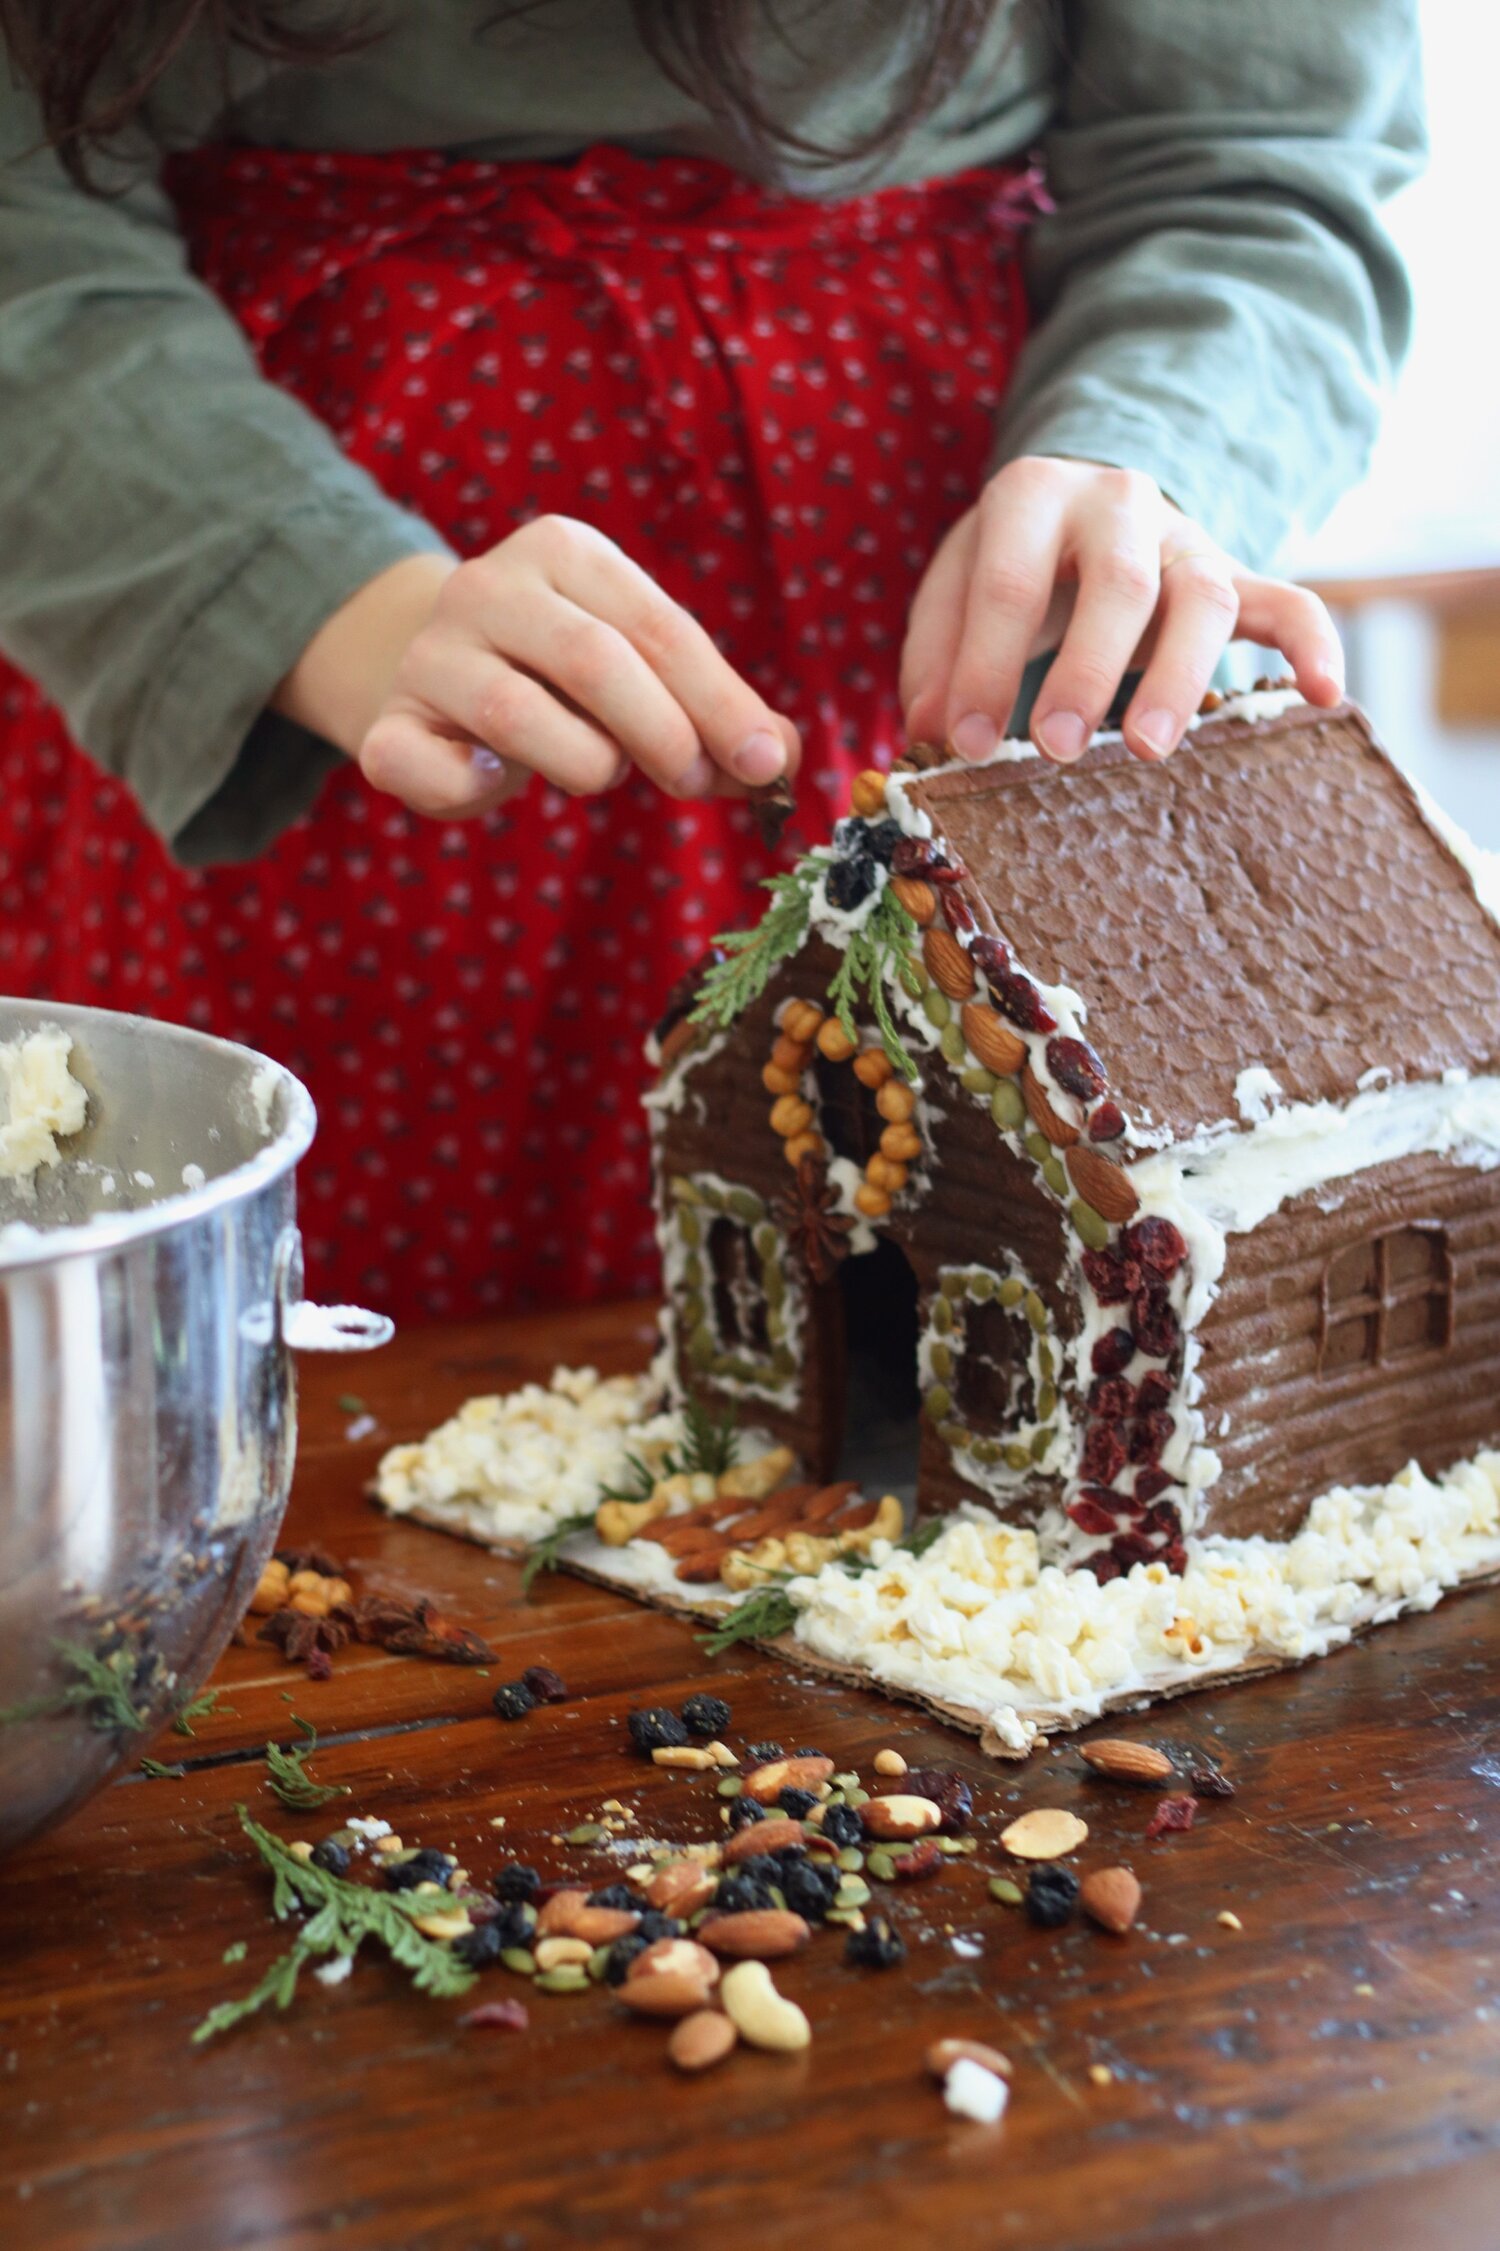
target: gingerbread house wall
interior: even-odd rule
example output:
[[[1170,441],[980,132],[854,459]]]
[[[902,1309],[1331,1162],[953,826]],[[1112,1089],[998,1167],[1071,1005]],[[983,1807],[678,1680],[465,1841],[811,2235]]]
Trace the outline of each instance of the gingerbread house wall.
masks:
[[[944,1268],[1004,1267],[1011,1255],[1020,1262],[1042,1298],[1056,1334],[1070,1334],[1079,1316],[1076,1298],[1064,1279],[1064,1238],[1058,1208],[1037,1184],[1032,1165],[1011,1155],[984,1109],[964,1094],[936,1055],[924,1067],[937,1117],[920,1200],[902,1197],[881,1229],[900,1245],[916,1273],[922,1323]],[[838,955],[816,940],[776,974],[763,997],[737,1021],[724,1047],[690,1072],[687,1100],[666,1119],[658,1151],[664,1174],[713,1174],[774,1202],[790,1193],[794,1179],[769,1120],[771,1101],[759,1076],[775,1037],[775,1014],[792,997],[819,999],[838,966]],[[821,1287],[808,1281],[810,1316],[800,1352],[801,1380],[796,1405],[778,1408],[753,1395],[741,1402],[740,1412],[792,1446],[813,1474],[832,1476],[843,1429],[843,1298],[837,1277]],[[919,1472],[919,1502],[927,1514],[982,1495],[957,1472],[948,1445],[924,1421]],[[689,1366],[679,1338],[678,1376],[709,1401],[728,1395],[723,1386]],[[1059,1498],[1056,1481],[1033,1479],[1015,1513],[1028,1517]]]
[[[1431,1474],[1500,1439],[1500,1170],[1480,1172],[1428,1154],[1401,1159],[1286,1204],[1253,1233],[1232,1237],[1220,1292],[1199,1330],[1207,1440],[1223,1461],[1222,1475],[1209,1492],[1204,1530],[1230,1535],[1289,1536],[1313,1497],[1335,1485],[1385,1482],[1413,1457]],[[1385,1237],[1386,1337],[1377,1332],[1378,1313],[1360,1285],[1366,1247]]]

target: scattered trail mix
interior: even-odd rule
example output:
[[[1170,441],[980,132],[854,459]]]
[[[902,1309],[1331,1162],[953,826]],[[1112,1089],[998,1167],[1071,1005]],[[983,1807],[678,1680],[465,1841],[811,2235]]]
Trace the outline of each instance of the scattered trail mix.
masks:
[[[320,1548],[279,1551],[268,1562],[249,1605],[249,1614],[263,1619],[257,1638],[279,1648],[288,1661],[305,1666],[312,1678],[329,1678],[333,1654],[352,1642],[375,1644],[393,1653],[467,1665],[494,1663],[495,1652],[479,1635],[449,1619],[427,1598],[410,1599],[386,1592],[356,1593],[342,1565]]]

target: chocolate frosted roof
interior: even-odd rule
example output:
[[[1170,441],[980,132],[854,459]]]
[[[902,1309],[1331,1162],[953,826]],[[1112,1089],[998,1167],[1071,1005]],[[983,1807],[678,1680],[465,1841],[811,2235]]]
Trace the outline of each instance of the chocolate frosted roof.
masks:
[[[1099,745],[1071,770],[1030,759],[976,770],[947,768],[909,780],[908,799],[925,809],[969,869],[968,895],[1039,978],[1072,986],[1088,1003],[1088,1029],[1130,1114],[1184,1137],[1200,1124],[1237,1119],[1235,1079],[1248,1064],[1268,1067],[1290,1101],[1346,1100],[1373,1064],[1403,1079],[1432,1079],[1451,1066],[1500,1071],[1500,932],[1477,900],[1468,873],[1424,820],[1413,793],[1376,743],[1363,715],[1348,706],[1327,714],[1299,705],[1277,719],[1207,722],[1164,767],[1141,765],[1118,744]]]

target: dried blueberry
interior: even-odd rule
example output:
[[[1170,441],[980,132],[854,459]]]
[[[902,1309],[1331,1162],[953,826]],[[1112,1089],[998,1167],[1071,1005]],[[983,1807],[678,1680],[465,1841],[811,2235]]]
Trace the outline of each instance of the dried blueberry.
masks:
[[[387,1889],[398,1891],[412,1890],[424,1882],[445,1885],[455,1863],[446,1854],[431,1848],[422,1848],[399,1860],[387,1862],[384,1869],[384,1878]]]
[[[587,1902],[588,1906],[633,1911],[639,1906],[638,1895],[625,1883],[616,1883],[591,1892]]]
[[[790,1756],[798,1758],[821,1758],[826,1755],[819,1747],[803,1745],[796,1748]]]
[[[730,1808],[729,1825],[731,1831],[737,1831],[766,1818],[764,1808],[756,1801],[743,1795],[733,1801]]]
[[[651,1941],[639,1929],[635,1932],[621,1937],[611,1945],[605,1964],[605,1981],[612,1987],[618,1987],[625,1982],[630,1965]]]
[[[746,1757],[751,1763],[756,1765],[768,1763],[783,1756],[783,1746],[778,1742],[766,1741],[752,1744],[747,1747]]]
[[[731,1708],[723,1699],[701,1692],[686,1698],[680,1716],[691,1734],[706,1739],[721,1736],[731,1723]]]
[[[836,1894],[839,1874],[834,1870],[816,1867],[804,1859],[788,1860],[780,1871],[779,1884],[789,1911],[800,1915],[810,1923],[823,1922]]]
[[[818,1802],[815,1792],[789,1785],[779,1793],[778,1803],[782,1811],[793,1820],[804,1820]]]
[[[311,1856],[311,1864],[334,1876],[345,1876],[350,1864],[350,1855],[347,1847],[330,1836],[314,1847]]]
[[[845,1959],[854,1966],[881,1969],[897,1966],[905,1957],[907,1949],[904,1941],[885,1918],[877,1916],[869,1920],[863,1930],[851,1930],[845,1948]]]
[[[858,1846],[864,1838],[864,1826],[858,1809],[847,1805],[828,1807],[820,1826],[822,1836],[841,1849]]]
[[[493,1708],[500,1717],[508,1721],[517,1721],[535,1709],[537,1699],[523,1681],[518,1680],[500,1685],[494,1692],[491,1699]]]
[[[536,1702],[545,1704],[560,1703],[568,1700],[570,1691],[559,1675],[550,1667],[543,1665],[527,1667],[521,1676],[522,1684],[530,1693]]]
[[[875,884],[877,863],[869,854],[861,853],[846,859],[836,859],[828,863],[824,881],[827,900],[837,911],[848,912],[860,905],[869,895]]]
[[[500,1945],[504,1948],[528,1946],[534,1932],[536,1920],[535,1911],[522,1902],[509,1902],[502,1905],[499,1911],[484,1927],[500,1933]]]
[[[460,1960],[472,1968],[478,1969],[497,1962],[502,1952],[510,1942],[503,1936],[499,1921],[481,1924],[453,1940],[451,1951]]]
[[[649,1909],[641,1914],[635,1935],[648,1943],[665,1938],[678,1938],[685,1934],[687,1926],[684,1920],[667,1915],[657,1910]]]
[[[541,1888],[541,1878],[537,1869],[527,1864],[512,1863],[500,1870],[491,1887],[495,1897],[502,1902],[528,1902],[535,1899]]]
[[[1189,1767],[1188,1780],[1193,1793],[1198,1797],[1229,1798],[1235,1796],[1235,1786],[1218,1768],[1206,1764]]]
[[[637,1749],[648,1756],[657,1748],[680,1747],[688,1742],[688,1731],[677,1713],[667,1707],[641,1709],[630,1713],[627,1724],[631,1738]]]
[[[768,1885],[740,1868],[720,1880],[714,1895],[714,1905],[721,1913],[734,1913],[770,1909],[775,1905]]]
[[[902,1780],[901,1790],[937,1804],[942,1814],[941,1832],[956,1836],[966,1829],[972,1810],[972,1789],[967,1780],[955,1770],[912,1768]]]
[[[1029,1878],[1024,1904],[1028,1918],[1038,1927],[1046,1929],[1059,1928],[1070,1920],[1076,1907],[1080,1889],[1079,1878],[1071,1871],[1054,1863],[1035,1867]]]
[[[736,1863],[733,1872],[734,1876],[743,1876],[752,1882],[769,1885],[779,1883],[783,1870],[782,1862],[778,1856],[758,1853]]]
[[[886,818],[866,826],[862,839],[863,849],[882,865],[889,867],[895,851],[901,840],[902,833],[895,819]]]

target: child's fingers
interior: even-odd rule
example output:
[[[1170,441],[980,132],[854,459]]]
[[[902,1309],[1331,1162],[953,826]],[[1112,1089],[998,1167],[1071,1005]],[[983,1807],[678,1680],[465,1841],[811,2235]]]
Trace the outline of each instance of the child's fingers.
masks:
[[[1044,755],[1064,764],[1078,758],[1103,722],[1133,656],[1156,611],[1161,584],[1159,495],[1148,481],[1117,471],[1108,483],[1099,483],[1071,541],[1076,558],[1078,589],[1070,622],[1036,699],[1031,720],[1031,736]]]
[[[1344,653],[1333,620],[1323,602],[1307,588],[1248,572],[1237,575],[1240,600],[1238,635],[1262,646],[1279,649],[1291,665],[1299,689],[1309,702],[1326,706],[1340,701],[1345,691]]]
[[[1122,731],[1128,748],[1141,759],[1160,761],[1175,751],[1210,682],[1225,647],[1235,630],[1239,604],[1229,559],[1211,549],[1184,551],[1164,562],[1153,649],[1125,715]]]
[[[979,506],[978,531],[959,647],[947,693],[945,735],[960,756],[974,760],[989,756],[1002,736],[1019,691],[1024,669],[1051,601],[1060,558],[1066,485],[1056,477],[1054,463],[1024,459],[1009,464],[986,484]]]
[[[441,667],[442,693],[430,701],[410,690],[373,725],[360,751],[360,765],[371,785],[398,796],[414,810],[438,818],[462,817],[498,801],[506,771],[514,767],[539,774],[570,795],[597,794],[613,785],[626,762],[620,748],[588,719],[566,708],[544,686],[498,657],[473,649],[450,648]],[[477,752],[501,758],[501,775]]]
[[[900,695],[908,738],[913,741],[942,740],[949,682],[962,637],[965,593],[972,569],[978,533],[978,513],[972,509],[944,539],[926,572],[913,601],[900,667]]]

